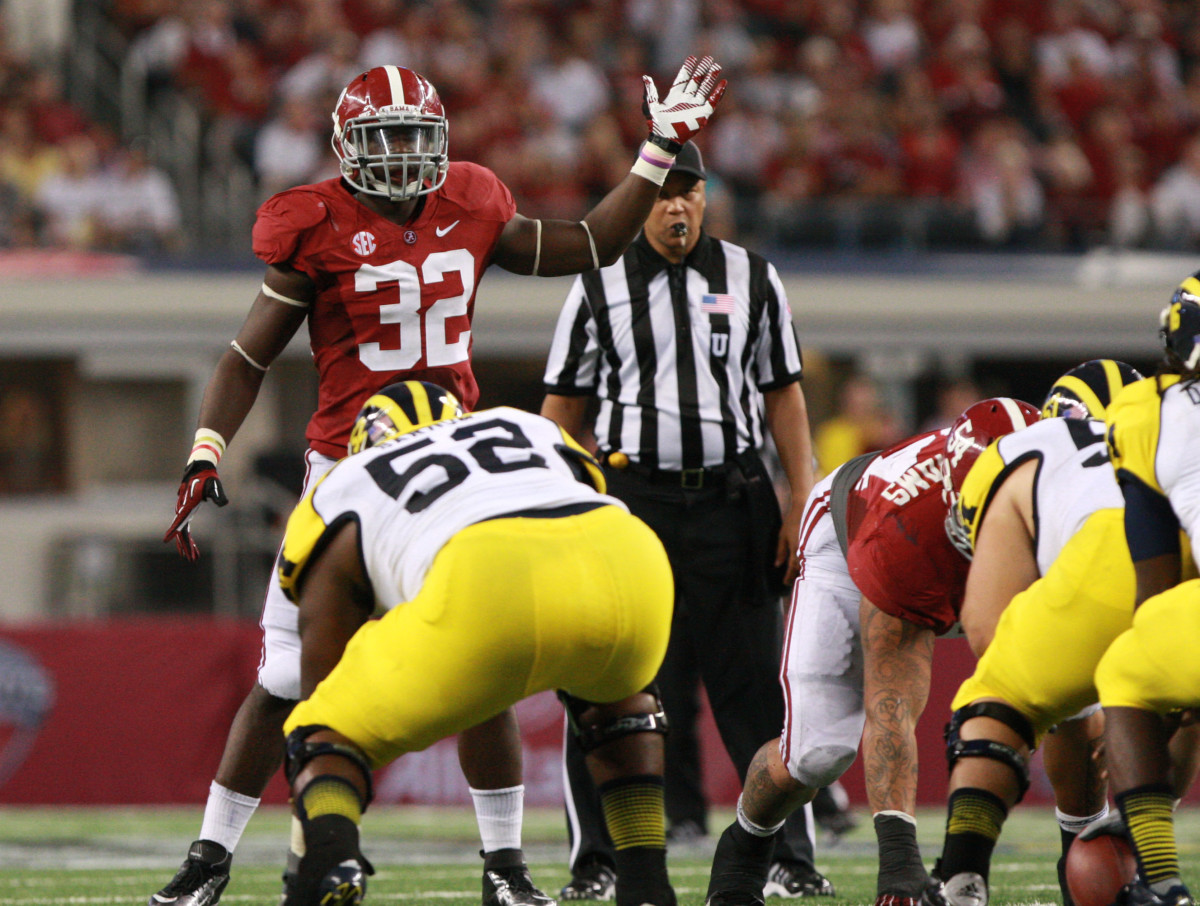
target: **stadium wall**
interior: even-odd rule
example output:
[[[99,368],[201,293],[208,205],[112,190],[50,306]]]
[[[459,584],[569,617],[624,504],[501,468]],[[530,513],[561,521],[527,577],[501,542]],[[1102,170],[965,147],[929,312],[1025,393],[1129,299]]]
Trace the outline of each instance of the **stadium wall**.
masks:
[[[255,676],[260,647],[260,629],[251,621],[178,617],[119,620],[0,629],[0,804],[22,805],[203,803],[230,724]],[[454,740],[446,740],[423,752],[407,755],[376,777],[379,802],[470,805],[470,796],[459,769]],[[933,686],[928,708],[919,726],[921,774],[919,799],[928,805],[944,800],[946,777],[940,736],[953,693],[973,662],[963,639],[938,641]],[[561,763],[562,709],[552,692],[524,701],[518,711],[525,747],[527,803],[537,806],[559,806],[562,801]],[[706,791],[713,803],[733,805],[741,788],[705,705],[700,725]],[[860,764],[844,779],[854,803],[865,804]],[[264,799],[276,804],[288,801],[285,786],[277,775]],[[1035,802],[1049,801],[1044,776],[1039,769],[1029,799]]]

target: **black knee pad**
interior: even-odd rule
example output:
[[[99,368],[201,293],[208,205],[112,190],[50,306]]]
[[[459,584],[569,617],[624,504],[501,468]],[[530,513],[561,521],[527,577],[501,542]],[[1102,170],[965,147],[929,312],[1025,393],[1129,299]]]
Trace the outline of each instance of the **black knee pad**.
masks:
[[[565,708],[572,733],[584,752],[588,753],[605,744],[621,737],[648,732],[665,735],[669,729],[656,684],[651,683],[643,692],[653,696],[657,709],[653,712],[625,715],[611,720],[602,726],[588,726],[583,724],[581,715],[596,704],[573,696],[561,689],[557,693]]]
[[[1004,743],[983,739],[965,741],[960,738],[961,727],[969,719],[982,716],[1002,722],[1020,736],[1032,752],[1035,746],[1035,736],[1032,726],[1025,716],[1009,705],[997,702],[978,702],[962,707],[954,712],[944,731],[948,768],[952,771],[959,758],[976,757],[989,758],[1004,764],[1014,772],[1019,788],[1017,802],[1021,801],[1030,784],[1027,759],[1014,748]]]
[[[305,766],[316,757],[327,755],[338,755],[354,763],[361,771],[364,781],[366,791],[362,805],[364,809],[373,800],[373,784],[370,766],[360,751],[354,747],[339,743],[329,742],[309,742],[308,738],[315,733],[330,728],[320,725],[309,725],[294,729],[286,738],[286,751],[285,772],[289,785],[293,785],[297,776]]]

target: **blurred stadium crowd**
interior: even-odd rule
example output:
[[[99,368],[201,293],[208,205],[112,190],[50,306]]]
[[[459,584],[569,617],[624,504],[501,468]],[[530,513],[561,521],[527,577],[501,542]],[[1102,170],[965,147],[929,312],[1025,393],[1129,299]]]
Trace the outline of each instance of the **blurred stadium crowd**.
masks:
[[[112,110],[92,110],[72,99],[70,54],[27,53],[11,38],[0,43],[0,247],[54,246],[155,253],[245,248],[255,206],[275,190],[337,174],[328,146],[329,116],[341,88],[364,67],[395,61],[426,74],[438,86],[450,119],[451,156],[489,165],[509,185],[526,215],[574,218],[621,177],[645,128],[637,113],[643,72],[662,78],[663,66],[698,48],[722,62],[732,90],[701,143],[716,181],[709,194],[728,201],[728,237],[786,247],[998,248],[1073,251],[1097,247],[1200,249],[1200,4],[1187,0],[542,0],[75,0],[75,48],[93,32],[119,47],[120,99]],[[223,192],[234,210],[224,234],[196,230],[190,213],[207,192]],[[197,123],[190,142],[162,139],[184,109]],[[189,167],[208,175],[243,174],[241,180],[199,178]],[[77,25],[81,9],[103,29]]]

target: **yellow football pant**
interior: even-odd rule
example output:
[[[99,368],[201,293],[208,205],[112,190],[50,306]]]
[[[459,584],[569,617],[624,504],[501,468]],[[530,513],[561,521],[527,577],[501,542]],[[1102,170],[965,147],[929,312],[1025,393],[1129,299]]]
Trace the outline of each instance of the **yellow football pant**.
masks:
[[[1092,514],[1064,547],[1046,574],[1013,598],[999,620],[993,640],[979,661],[974,674],[962,684],[951,706],[956,709],[983,698],[1001,698],[1029,718],[1039,739],[1048,729],[1098,700],[1093,678],[1096,665],[1113,640],[1130,626],[1135,594],[1135,577],[1125,538],[1122,509],[1105,509]]]
[[[1193,579],[1147,600],[1136,610],[1131,627],[1112,643],[1100,662],[1095,677],[1101,703],[1106,707],[1138,708],[1163,714],[1172,710],[1200,706],[1200,613],[1200,579]]]
[[[482,722],[523,698],[543,690],[559,688],[590,702],[613,702],[639,691],[652,681],[665,654],[671,621],[674,582],[661,542],[644,523],[614,505],[560,518],[504,518],[472,525],[455,535],[438,554],[417,597],[364,626],[352,637],[339,664],[289,716],[283,732],[307,725],[326,725],[353,741],[376,767]]]

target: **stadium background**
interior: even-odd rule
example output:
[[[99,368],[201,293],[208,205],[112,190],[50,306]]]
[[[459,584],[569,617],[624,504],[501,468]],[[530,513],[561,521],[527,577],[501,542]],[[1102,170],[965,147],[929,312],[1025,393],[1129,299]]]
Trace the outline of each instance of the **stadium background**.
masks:
[[[1157,313],[1176,283],[1200,264],[1200,200],[1200,13],[1194,3],[1163,0],[937,0],[506,2],[355,0],[8,0],[0,9],[0,460],[0,804],[200,802],[258,658],[257,612],[282,521],[294,500],[304,424],[315,402],[315,380],[302,336],[274,366],[256,407],[221,466],[233,504],[195,520],[203,560],[190,566],[161,542],[204,383],[252,301],[263,270],[248,254],[255,206],[278,187],[333,175],[325,135],[335,92],[363,66],[396,60],[427,73],[442,91],[451,124],[451,156],[491,165],[512,188],[525,215],[576,218],[626,170],[641,132],[639,74],[668,77],[686,52],[711,50],[726,67],[732,88],[701,142],[711,169],[709,230],[765,252],[783,273],[807,360],[806,391],[815,425],[836,414],[836,392],[852,373],[874,377],[893,416],[912,431],[934,413],[937,387],[958,378],[1038,403],[1055,376],[1086,357],[1113,356],[1152,369]],[[473,337],[483,400],[537,410],[542,362],[567,282],[491,274],[480,287]],[[467,802],[450,743],[402,760],[380,783],[391,801]],[[557,803],[558,705],[544,695],[522,707],[531,805]],[[961,641],[945,640],[922,733],[923,802],[944,795],[939,735],[948,700],[970,660]],[[706,720],[705,779],[715,802],[737,795],[731,770]],[[862,804],[860,777],[851,774],[850,795]]]

